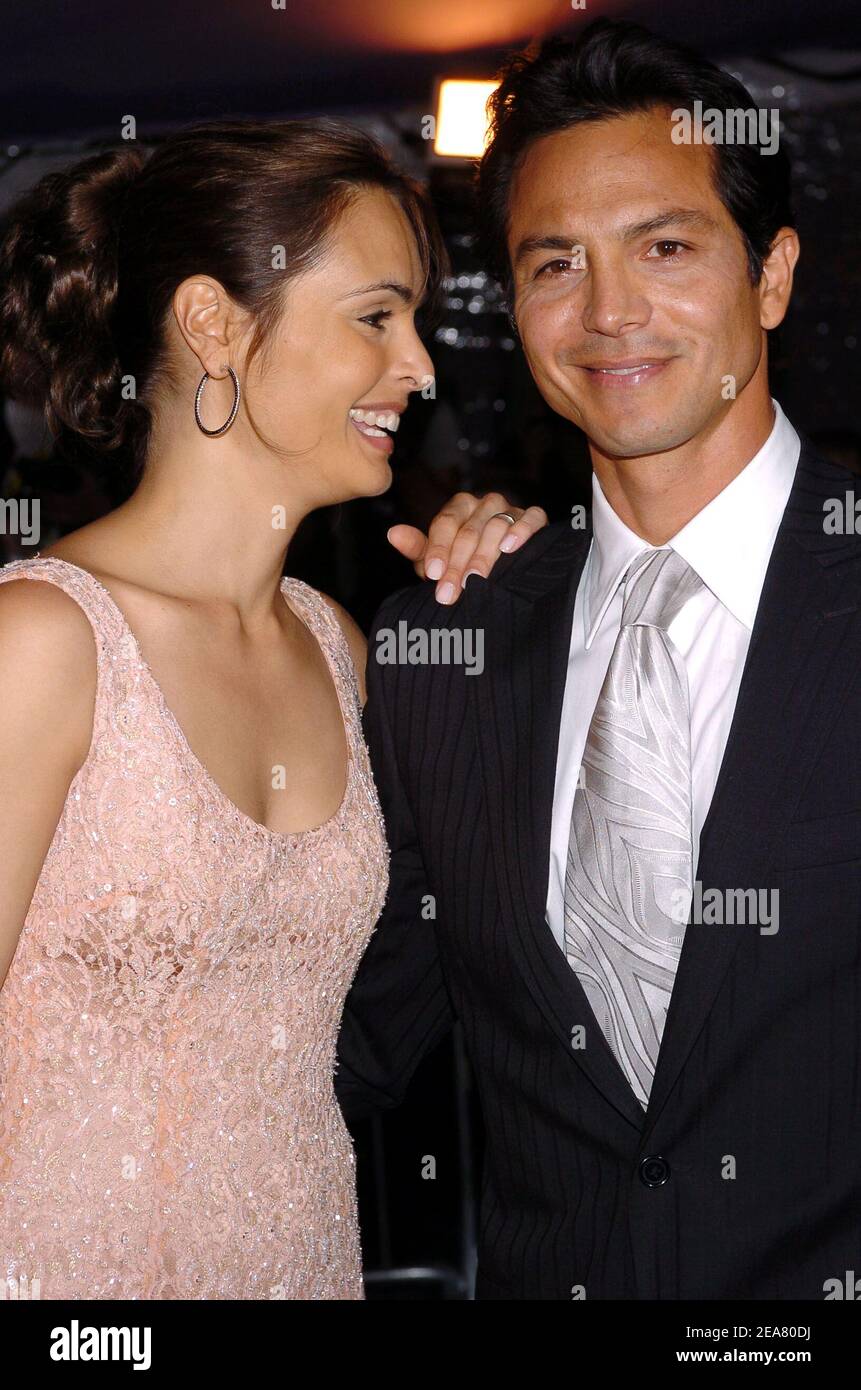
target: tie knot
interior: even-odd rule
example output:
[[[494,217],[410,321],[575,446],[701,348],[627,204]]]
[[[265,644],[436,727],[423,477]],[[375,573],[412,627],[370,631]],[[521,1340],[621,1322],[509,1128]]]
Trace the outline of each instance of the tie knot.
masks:
[[[625,575],[622,626],[635,625],[651,626],[666,630],[691,596],[702,587],[702,580],[684,559],[671,549],[656,549],[642,553],[631,565]]]

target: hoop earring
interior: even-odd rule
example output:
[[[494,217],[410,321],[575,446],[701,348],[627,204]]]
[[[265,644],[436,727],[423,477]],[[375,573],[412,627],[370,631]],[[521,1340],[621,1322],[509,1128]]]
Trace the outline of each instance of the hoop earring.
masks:
[[[204,372],[196,392],[194,404],[195,421],[201,432],[210,437],[221,436],[230,428],[236,417],[240,402],[240,386],[238,378],[233,368],[228,366],[227,370],[232,379],[234,388],[234,401],[229,415],[225,423],[221,427],[214,429],[208,429],[203,425],[200,415],[200,404],[206,383],[210,378],[208,373]]]

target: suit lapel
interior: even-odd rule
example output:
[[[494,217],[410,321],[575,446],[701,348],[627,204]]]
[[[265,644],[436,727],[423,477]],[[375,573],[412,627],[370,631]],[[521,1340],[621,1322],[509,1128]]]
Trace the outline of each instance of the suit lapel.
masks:
[[[609,1102],[647,1137],[663,1108],[710,1011],[743,934],[757,927],[688,925],[645,1120],[644,1113],[603,1036],[583,990],[545,920],[553,791],[575,597],[592,534],[553,526],[529,546],[535,561],[520,569],[516,557],[498,563],[493,581],[471,580],[462,599],[464,622],[485,628],[485,672],[471,683],[494,864],[508,935],[534,1001],[570,1055]],[[766,887],[774,850],[847,694],[856,669],[859,637],[847,640],[859,617],[855,598],[861,577],[861,549],[856,538],[825,535],[822,502],[847,491],[847,473],[819,459],[805,442],[793,489],[777,536],[761,596],[727,746],[701,840],[697,877],[705,891]],[[588,1047],[572,1048],[572,1027],[585,1025]]]
[[[823,499],[846,492],[846,473],[815,457],[805,444],[763,586],[727,746],[701,840],[697,877],[704,891],[769,887],[769,869],[781,834],[791,820],[808,776],[849,692],[858,658],[857,612],[861,550],[855,537],[826,536],[823,526]],[[688,923],[647,1111],[646,1134],[652,1129],[704,1024],[743,935],[757,926]]]
[[[644,1114],[602,1033],[578,979],[557,944],[544,916],[549,874],[549,848],[557,753],[576,591],[591,539],[591,531],[575,532],[569,525],[551,528],[531,546],[543,548],[526,570],[508,573],[499,562],[494,582],[471,580],[464,593],[464,623],[485,628],[485,669],[483,675],[468,682],[474,700],[482,773],[496,876],[508,935],[533,999],[566,1049],[600,1091],[639,1129]],[[587,1046],[573,1047],[572,1029],[584,1025]]]

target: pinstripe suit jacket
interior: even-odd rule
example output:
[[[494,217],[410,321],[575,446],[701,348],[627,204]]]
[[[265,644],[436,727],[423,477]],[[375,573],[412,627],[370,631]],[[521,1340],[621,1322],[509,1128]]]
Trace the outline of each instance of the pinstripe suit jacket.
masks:
[[[767,935],[754,925],[688,923],[648,1108],[644,1114],[608,1047],[580,985],[544,921],[555,763],[575,593],[591,535],[563,523],[547,527],[484,579],[472,579],[453,608],[438,606],[428,581],[399,592],[382,604],[371,632],[364,725],[393,855],[387,904],[346,1001],[335,1085],[347,1119],[398,1103],[418,1062],[460,1018],[486,1127],[476,1297],[500,1299],[824,1299],[829,1281],[861,1268],[861,536],[828,533],[823,525],[827,499],[861,496],[861,478],[818,457],[806,440],[767,572],[725,755],[702,838],[697,876],[704,890],[776,889],[780,924]],[[483,629],[484,673],[451,664],[380,664],[375,658],[378,633],[405,621],[409,629]],[[421,915],[425,894],[435,898],[436,920]]]

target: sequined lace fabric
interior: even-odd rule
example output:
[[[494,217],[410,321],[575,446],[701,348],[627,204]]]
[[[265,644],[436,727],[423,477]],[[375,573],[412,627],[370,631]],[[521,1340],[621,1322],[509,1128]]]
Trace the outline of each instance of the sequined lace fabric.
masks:
[[[295,578],[282,580],[284,598],[320,642],[338,691],[350,752],[345,799],[330,821],[295,835],[269,831],[234,806],[193,754],[115,601],[94,576],[62,559],[35,556],[0,568],[0,583],[24,577],[58,585],[85,610],[96,636],[98,677],[91,748],[71,785],[0,998],[0,1274],[22,1283],[39,1279],[42,1299],[363,1299],[354,1151],[332,1088],[336,1042],[344,1000],[387,893],[389,860],[384,826],[361,727],[355,670],[339,620],[320,593]]]

